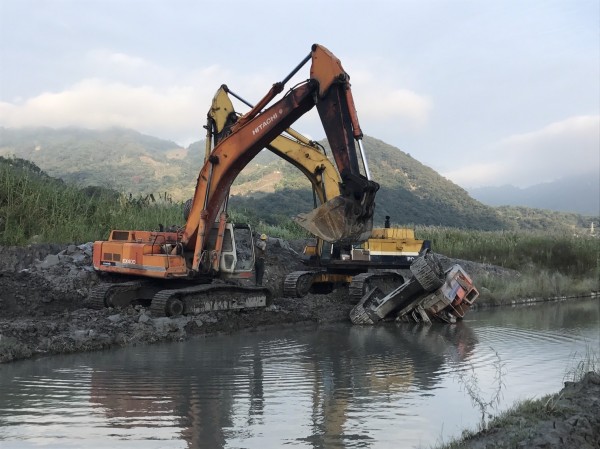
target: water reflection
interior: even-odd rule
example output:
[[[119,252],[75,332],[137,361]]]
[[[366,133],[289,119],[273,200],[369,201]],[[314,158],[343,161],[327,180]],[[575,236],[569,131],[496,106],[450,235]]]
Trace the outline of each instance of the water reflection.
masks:
[[[288,444],[301,447],[423,447],[436,442],[442,425],[451,435],[477,419],[477,412],[471,412],[470,402],[454,381],[453,371],[466,366],[475,368],[481,377],[483,386],[496,350],[513,377],[506,380],[518,394],[555,391],[572,347],[583,348],[598,331],[598,301],[471,313],[469,321],[451,325],[424,326],[416,324],[357,327],[337,325],[218,336],[177,344],[167,344],[21,362],[3,366],[0,372],[0,440],[3,448],[39,444],[58,447],[132,447],[135,442],[146,447],[250,447],[270,448]],[[531,385],[531,368],[548,374]]]
[[[225,447],[229,438],[242,439],[252,437],[255,429],[264,426],[265,404],[297,407],[302,414],[309,410],[308,436],[299,438],[316,447],[369,437],[348,431],[349,421],[357,414],[362,416],[376,398],[400,396],[416,389],[422,392],[432,389],[444,374],[447,360],[459,362],[468,358],[476,346],[477,338],[468,324],[460,323],[452,326],[436,325],[429,327],[408,324],[371,327],[332,326],[309,332],[286,331],[277,333],[276,340],[263,333],[204,340],[178,345],[164,345],[153,351],[115,351],[96,355],[91,374],[90,400],[93,406],[102,410],[112,428],[129,429],[146,425],[165,424],[159,420],[166,416],[174,416],[182,439],[186,441],[188,447]]]

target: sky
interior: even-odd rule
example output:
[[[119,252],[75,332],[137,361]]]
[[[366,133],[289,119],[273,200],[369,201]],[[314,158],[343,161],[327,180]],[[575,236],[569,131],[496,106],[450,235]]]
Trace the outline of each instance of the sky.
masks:
[[[350,79],[362,132],[395,146],[464,188],[512,184],[521,187],[600,170],[600,2],[596,0],[304,0],[206,2],[199,0],[0,0],[0,126],[14,128],[33,126],[101,128],[123,126],[186,146],[205,137],[206,115],[215,92],[222,83],[253,104],[265,95],[273,83],[284,79],[309,52],[313,43],[324,45],[339,58]],[[294,129],[316,140],[326,137],[315,109],[295,123]],[[308,64],[286,86],[286,90],[310,76]],[[246,112],[247,106],[235,101],[237,112]]]

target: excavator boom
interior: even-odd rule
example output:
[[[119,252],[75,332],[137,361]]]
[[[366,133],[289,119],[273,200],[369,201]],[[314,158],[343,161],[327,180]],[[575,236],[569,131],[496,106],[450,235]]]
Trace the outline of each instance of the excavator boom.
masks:
[[[270,143],[267,148],[302,171],[313,185],[313,189],[321,204],[310,212],[298,215],[294,220],[299,224],[321,240],[329,242],[348,242],[355,244],[367,240],[371,234],[371,225],[366,226],[364,221],[354,218],[362,213],[356,198],[362,199],[371,186],[370,181],[363,176],[352,175],[347,170],[343,178],[326,155],[324,149],[319,150],[316,144],[289,127]],[[213,136],[215,144],[230,133],[231,128],[239,118],[228,95],[229,93],[252,108],[252,105],[223,85],[218,90],[214,97],[208,116],[210,129],[209,136]]]
[[[303,115],[316,105],[342,179],[340,186],[341,196],[323,205],[319,213],[304,221],[311,232],[329,242],[346,242],[353,243],[367,239],[372,228],[375,194],[380,186],[361,174],[354,139],[362,137],[350,89],[349,78],[336,57],[323,47],[315,44],[312,48],[311,78],[287,92],[282,99],[263,110],[283,88],[283,83],[276,83],[262,100],[231,127],[231,133],[218,142],[208,157],[199,175],[191,209],[184,231],[182,240],[183,246],[194,248],[193,271],[199,269],[209,231],[213,225],[227,196],[231,185],[239,173],[259,152]],[[286,79],[290,78],[301,66],[300,65]]]

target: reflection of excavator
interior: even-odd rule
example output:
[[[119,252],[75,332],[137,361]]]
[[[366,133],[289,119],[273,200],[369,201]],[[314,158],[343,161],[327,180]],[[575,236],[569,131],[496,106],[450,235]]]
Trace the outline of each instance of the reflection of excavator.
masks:
[[[231,335],[224,339],[209,339],[200,347],[190,343],[178,345],[176,351],[167,347],[157,350],[121,350],[94,354],[93,359],[81,354],[90,384],[89,401],[96,419],[104,416],[111,431],[147,432],[148,437],[178,439],[178,446],[193,448],[204,447],[254,447],[251,439],[275,421],[294,419],[303,423],[303,432],[311,432],[311,447],[342,447],[356,432],[373,437],[377,435],[358,411],[372,411],[373,404],[401,404],[412,397],[426,396],[439,387],[449,369],[457,368],[469,358],[479,343],[476,332],[463,322],[453,326],[424,326],[416,325],[368,327],[326,326],[311,332],[300,332],[296,329],[280,329],[275,332]],[[273,445],[284,446],[285,431],[274,427]],[[281,397],[291,399],[297,406],[281,408]],[[29,391],[37,387],[26,384]],[[49,398],[58,402],[61,398]]]
[[[375,194],[380,186],[371,180],[361,140],[362,136],[347,75],[338,59],[324,47],[314,44],[310,54],[281,82],[275,83],[259,103],[230,127],[225,136],[214,136],[216,144],[200,171],[189,215],[184,228],[174,232],[162,231],[112,230],[108,241],[94,242],[93,263],[95,270],[147,278],[123,283],[108,283],[95,288],[90,296],[92,306],[123,306],[136,301],[151,302],[151,309],[155,314],[172,316],[214,310],[265,306],[268,295],[268,289],[212,282],[216,278],[250,277],[254,260],[251,232],[248,226],[236,226],[226,221],[226,206],[229,189],[239,172],[267,145],[304,114],[316,106],[341,177],[340,194],[313,212],[304,225],[314,234],[330,242],[342,243],[363,241],[371,234]],[[279,101],[267,106],[283,89],[285,84],[308,60],[312,60],[309,79],[290,89]],[[166,290],[164,282],[153,282],[152,279],[193,280],[192,283]],[[366,175],[360,173],[359,152]]]
[[[403,283],[403,277],[395,271],[382,271],[381,269],[406,269],[419,255],[424,253],[430,246],[429,241],[416,239],[412,228],[375,228],[365,242],[343,246],[326,242],[320,238],[305,247],[303,262],[311,269],[289,273],[284,282],[284,295],[294,297],[302,297],[310,291],[324,293],[332,291],[337,285],[350,285],[351,301],[358,302],[367,290],[376,286],[387,292]],[[322,204],[340,195],[340,175],[334,165],[328,158],[322,146],[289,128],[267,145],[268,149],[300,170],[312,184],[315,198]],[[239,119],[228,93],[248,106],[254,107],[223,84],[218,90],[214,97],[208,116],[213,135],[220,139]],[[186,219],[191,201],[187,201],[184,212]],[[301,216],[299,221],[304,222],[307,216]],[[368,273],[368,269],[379,271]],[[211,152],[207,148],[207,156]]]

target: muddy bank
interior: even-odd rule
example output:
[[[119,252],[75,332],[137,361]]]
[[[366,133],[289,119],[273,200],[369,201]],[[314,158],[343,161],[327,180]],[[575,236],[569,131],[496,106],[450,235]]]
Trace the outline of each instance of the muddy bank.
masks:
[[[329,295],[310,295],[301,299],[282,298],[283,277],[289,272],[303,268],[298,254],[304,242],[288,242],[270,238],[268,256],[265,269],[264,283],[273,293],[273,303],[265,309],[250,309],[239,311],[210,312],[196,316],[173,319],[152,316],[149,311],[140,306],[119,310],[114,309],[96,310],[88,308],[87,299],[90,290],[103,279],[92,269],[91,261],[92,249],[90,244],[61,246],[57,245],[34,245],[27,247],[0,247],[0,311],[0,362],[7,362],[43,354],[67,353],[105,349],[115,346],[144,344],[162,341],[180,341],[197,335],[232,332],[243,329],[298,323],[334,322],[347,320],[352,305],[345,301],[347,291],[343,289]]]
[[[522,448],[541,449],[551,448],[556,449],[600,449],[600,373],[590,371],[579,382],[565,382],[565,386],[559,393],[534,401],[526,401],[492,420],[487,430],[465,436],[462,440],[451,443],[438,449],[487,449],[491,448],[504,449]]]
[[[205,313],[197,316],[173,319],[153,316],[143,307],[130,307],[125,310],[108,309],[96,310],[88,308],[87,298],[90,290],[103,279],[92,269],[92,243],[77,245],[31,245],[27,247],[0,247],[0,362],[7,362],[42,354],[67,353],[103,349],[115,346],[143,344],[161,341],[179,341],[198,335],[237,331],[241,329],[290,324],[349,321],[349,313],[353,306],[347,299],[349,290],[342,288],[329,295],[309,295],[300,299],[282,298],[283,279],[289,272],[305,269],[299,257],[305,242],[301,240],[289,242],[278,239],[270,239],[265,269],[264,283],[273,293],[273,303],[265,309]],[[467,261],[457,261],[439,256],[444,267],[458,262],[474,277],[484,274],[490,276],[518,276],[518,272],[491,265],[479,264]]]
[[[72,245],[39,244],[26,247],[0,247],[0,363],[46,354],[66,353],[104,349],[115,346],[144,344],[162,341],[179,341],[198,335],[233,332],[243,329],[309,323],[349,321],[349,313],[353,306],[348,300],[348,288],[342,288],[329,295],[309,295],[300,299],[282,297],[283,281],[285,275],[293,271],[307,269],[301,264],[300,254],[306,241],[301,240],[288,242],[278,239],[270,239],[265,269],[264,283],[273,293],[273,303],[264,309],[205,313],[197,316],[172,319],[152,316],[149,311],[141,307],[131,307],[125,310],[108,309],[94,310],[89,308],[87,299],[91,289],[103,280],[92,268],[92,244]],[[492,276],[499,278],[518,278],[519,272],[492,265],[452,259],[439,255],[442,265],[446,268],[457,262],[473,277]]]

